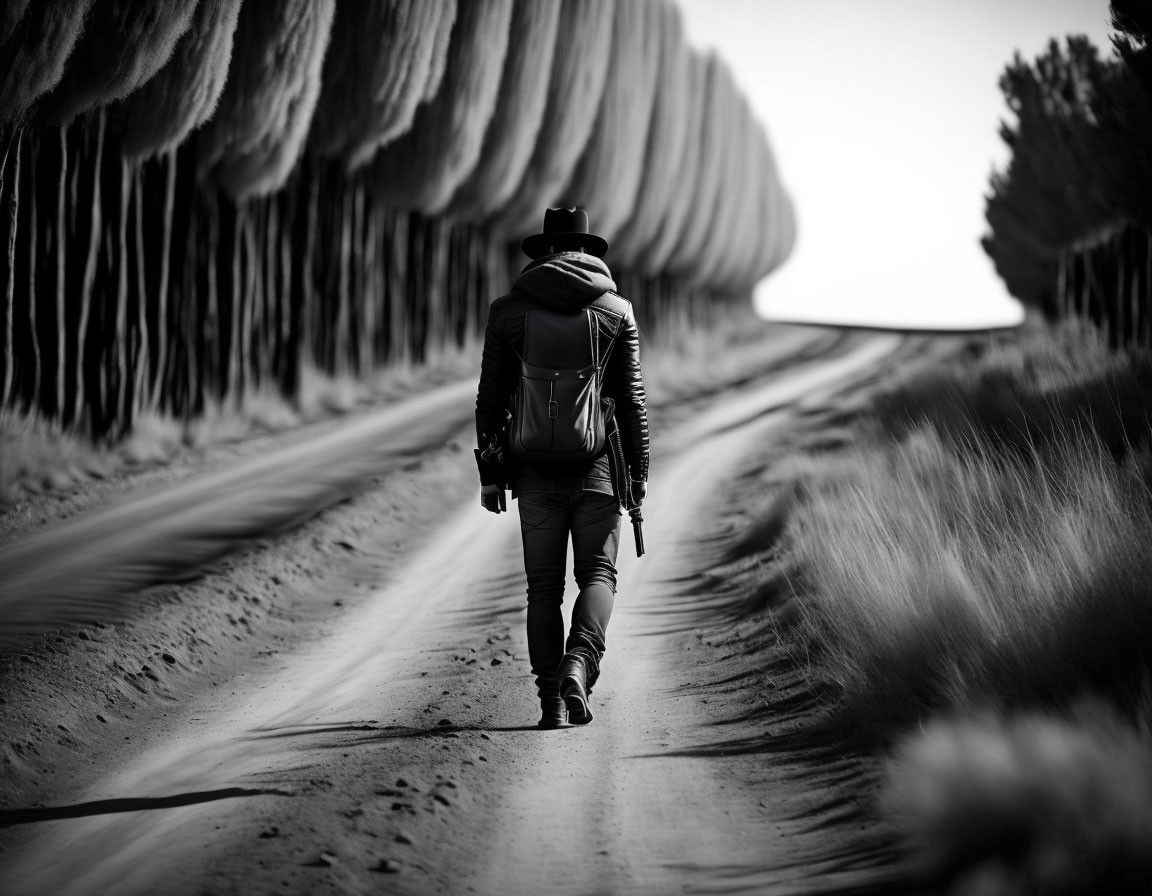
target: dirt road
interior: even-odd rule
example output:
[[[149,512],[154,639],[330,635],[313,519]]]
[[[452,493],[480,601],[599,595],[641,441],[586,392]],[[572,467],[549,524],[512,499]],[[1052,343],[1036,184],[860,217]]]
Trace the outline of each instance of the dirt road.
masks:
[[[899,343],[894,337],[872,337],[839,358],[800,365],[775,382],[715,406],[666,434],[646,505],[648,556],[636,561],[626,532],[617,604],[601,681],[593,697],[596,719],[589,727],[539,732],[522,628],[523,587],[516,516],[484,514],[470,490],[425,548],[408,556],[365,594],[316,621],[314,635],[172,703],[168,716],[66,805],[7,817],[0,888],[4,893],[443,892],[518,894],[787,891],[798,875],[788,835],[801,827],[789,807],[797,785],[761,759],[700,757],[690,750],[710,740],[726,714],[723,696],[702,696],[709,674],[707,656],[688,621],[707,602],[708,594],[670,596],[670,582],[687,579],[708,556],[697,536],[707,527],[717,486],[734,464],[772,436],[797,402],[832,392],[875,368]]]

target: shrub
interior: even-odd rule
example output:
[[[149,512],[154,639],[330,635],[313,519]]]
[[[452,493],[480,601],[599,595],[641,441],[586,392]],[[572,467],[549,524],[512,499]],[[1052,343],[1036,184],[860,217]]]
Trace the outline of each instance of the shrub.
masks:
[[[1029,712],[1009,719],[992,715],[935,721],[903,743],[888,766],[881,804],[896,830],[904,836],[917,866],[928,878],[951,879],[951,894],[1084,893],[1144,893],[1152,876],[1152,736],[1146,727],[1135,728],[1096,701],[1082,706],[1069,718]]]

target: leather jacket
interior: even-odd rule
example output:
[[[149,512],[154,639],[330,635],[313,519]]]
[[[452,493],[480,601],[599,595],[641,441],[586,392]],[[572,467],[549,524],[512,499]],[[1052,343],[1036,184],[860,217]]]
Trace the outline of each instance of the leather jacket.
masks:
[[[611,349],[603,373],[601,395],[614,399],[622,444],[631,479],[647,481],[649,462],[649,437],[643,379],[639,356],[639,337],[632,304],[614,292],[615,285],[601,259],[583,253],[565,252],[539,259],[528,266],[514,284],[511,292],[497,299],[489,308],[476,406],[477,443],[482,449],[503,424],[517,386],[524,343],[524,313],[541,305],[562,310],[590,309],[596,325],[593,335],[599,342],[597,357]],[[592,460],[573,462],[531,462],[511,457],[513,494],[571,488],[613,493],[606,449]]]

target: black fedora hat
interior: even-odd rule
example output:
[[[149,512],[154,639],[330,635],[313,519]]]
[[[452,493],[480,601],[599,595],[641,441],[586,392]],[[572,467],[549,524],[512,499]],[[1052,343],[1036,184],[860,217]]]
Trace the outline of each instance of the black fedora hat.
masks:
[[[530,257],[534,259],[556,252],[575,249],[580,249],[591,255],[602,256],[607,252],[608,244],[602,237],[589,233],[588,216],[584,208],[548,208],[545,213],[542,232],[528,236],[522,242],[522,249]]]

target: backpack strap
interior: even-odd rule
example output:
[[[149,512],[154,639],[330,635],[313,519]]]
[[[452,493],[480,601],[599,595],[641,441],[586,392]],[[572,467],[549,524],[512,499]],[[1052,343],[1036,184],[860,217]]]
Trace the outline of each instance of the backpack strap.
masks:
[[[597,359],[598,372],[605,367],[623,327],[627,315],[621,315],[619,319],[615,330],[609,342],[607,347]],[[612,291],[607,291],[600,297],[611,296],[626,301],[623,297]],[[599,341],[597,341],[597,349],[599,354]]]

